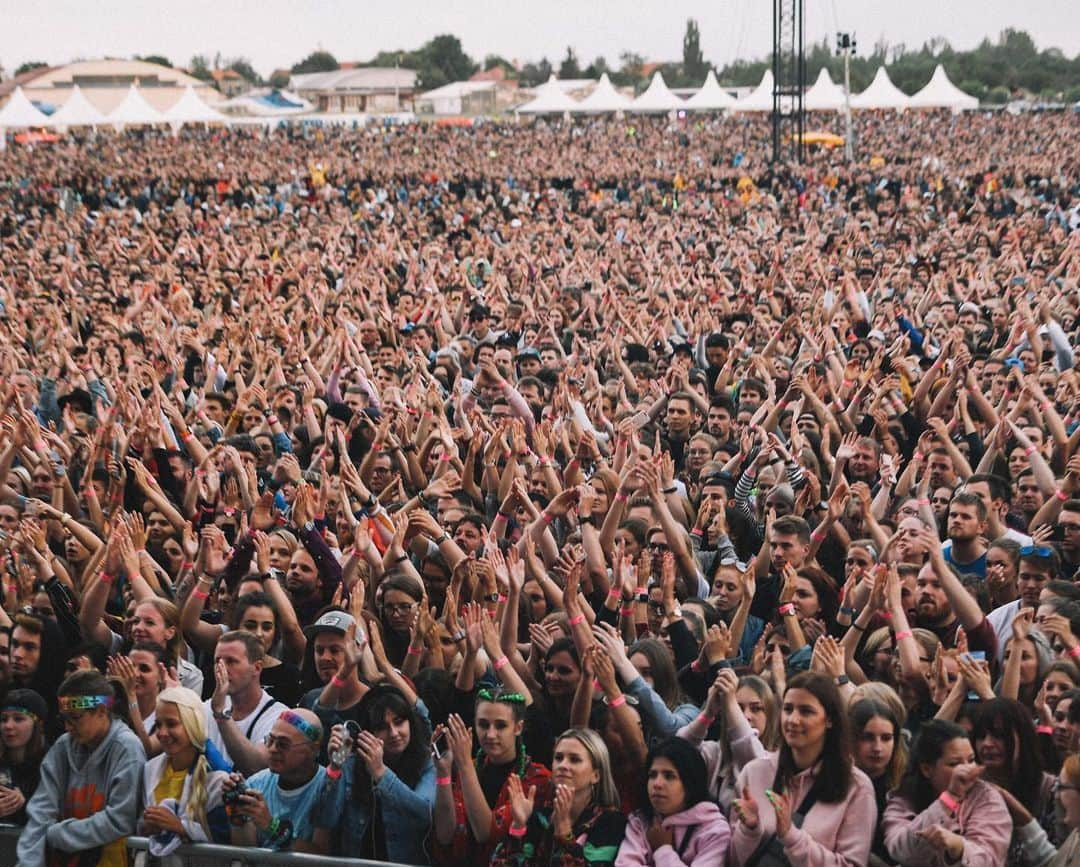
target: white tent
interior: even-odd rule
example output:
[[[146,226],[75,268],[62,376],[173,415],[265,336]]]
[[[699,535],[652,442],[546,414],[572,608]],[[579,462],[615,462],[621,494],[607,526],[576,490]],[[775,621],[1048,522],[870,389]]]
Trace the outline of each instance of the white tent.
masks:
[[[733,107],[733,111],[771,111],[773,106],[773,90],[774,80],[772,70],[767,68],[764,73],[761,81],[752,92],[736,102]]]
[[[186,123],[199,123],[222,122],[227,121],[226,117],[203,101],[190,84],[185,89],[179,100],[164,113],[164,119],[176,128]]]
[[[217,104],[217,109],[226,109],[260,117],[281,117],[313,111],[314,107],[312,103],[288,90],[256,89]]]
[[[133,82],[124,98],[107,117],[107,121],[119,129],[126,125],[141,125],[161,123],[165,121],[164,115],[153,107],[143,98],[138,89]]]
[[[13,91],[8,101],[0,111],[0,129],[9,128],[20,128],[42,126],[48,125],[49,121],[48,115],[43,114],[30,100],[18,85]]]
[[[884,66],[878,69],[872,82],[865,90],[851,98],[851,108],[856,109],[886,109],[901,110],[910,106],[910,98],[893,84]]]
[[[666,112],[680,109],[685,107],[685,102],[670,91],[660,72],[656,71],[647,89],[636,98],[632,103],[629,110],[633,112]]]
[[[554,73],[549,80],[536,89],[534,99],[516,109],[517,113],[534,114],[562,114],[575,111],[580,104],[564,92],[557,82]]]
[[[631,100],[616,90],[610,81],[607,73],[603,73],[595,89],[571,110],[577,113],[604,113],[624,111],[630,108]]]
[[[804,94],[804,108],[809,111],[834,111],[842,109],[845,101],[843,88],[833,81],[827,69],[823,67],[816,81]]]
[[[94,126],[108,123],[106,116],[86,98],[79,85],[75,84],[69,97],[60,108],[49,117],[48,124],[53,127],[60,128],[65,128],[77,126]]]
[[[735,99],[720,87],[714,72],[711,68],[701,89],[686,101],[685,106],[686,110],[705,111],[712,111],[732,108],[736,103]]]
[[[929,82],[920,90],[911,97],[909,103],[912,108],[946,108],[955,111],[978,109],[978,98],[969,95],[956,86],[949,78],[942,65],[938,63]]]

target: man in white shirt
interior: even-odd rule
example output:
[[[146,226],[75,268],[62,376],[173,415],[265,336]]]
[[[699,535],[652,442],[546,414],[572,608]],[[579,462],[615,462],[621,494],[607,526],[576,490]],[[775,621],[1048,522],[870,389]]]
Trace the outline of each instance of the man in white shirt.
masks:
[[[208,737],[237,770],[248,776],[269,766],[268,750],[264,742],[281,712],[289,708],[273,699],[261,686],[260,679],[263,666],[264,648],[259,638],[246,630],[236,630],[223,634],[215,649],[215,666],[216,688],[212,697],[206,701]]]

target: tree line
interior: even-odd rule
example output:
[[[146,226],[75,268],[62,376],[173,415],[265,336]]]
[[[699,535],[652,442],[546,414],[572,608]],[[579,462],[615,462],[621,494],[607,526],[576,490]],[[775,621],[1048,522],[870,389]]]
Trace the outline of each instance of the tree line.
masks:
[[[885,64],[894,83],[909,94],[927,84],[937,63],[943,63],[952,81],[984,102],[1002,103],[1022,95],[1073,102],[1080,99],[1080,54],[1070,59],[1058,48],[1039,49],[1026,31],[1008,28],[995,39],[985,38],[973,50],[956,51],[944,37],[933,38],[916,49],[879,39],[868,53],[858,54],[851,60],[851,84],[856,93],[870,83],[878,67]],[[684,33],[681,62],[647,65],[645,57],[633,51],[622,52],[614,65],[601,56],[587,63],[569,45],[563,58],[554,65],[546,56],[517,67],[498,54],[489,54],[479,63],[465,52],[458,37],[442,33],[414,50],[382,51],[358,66],[400,67],[417,71],[419,86],[425,91],[468,78],[477,71],[503,67],[507,76],[530,88],[541,84],[554,73],[560,78],[597,78],[606,72],[616,86],[645,89],[654,69],[659,69],[671,87],[699,87],[711,68],[723,85],[744,86],[757,84],[772,60],[767,56],[752,60],[737,59],[720,66],[705,59],[699,25],[689,18]],[[231,69],[253,84],[287,87],[289,74],[339,70],[339,60],[328,51],[318,49],[294,64],[287,74],[283,69],[264,81],[247,58],[197,55],[190,60],[189,71],[197,78],[212,81],[214,69]],[[807,50],[807,78],[810,83],[826,67],[835,81],[842,81],[844,60],[836,55],[828,36]],[[136,58],[172,66],[164,55],[148,55]],[[15,74],[46,64],[31,61],[22,65]]]

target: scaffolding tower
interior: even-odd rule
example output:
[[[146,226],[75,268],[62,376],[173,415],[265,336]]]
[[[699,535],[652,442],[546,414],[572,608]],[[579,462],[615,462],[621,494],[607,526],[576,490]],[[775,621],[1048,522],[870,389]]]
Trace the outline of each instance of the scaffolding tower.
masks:
[[[805,130],[804,94],[806,87],[805,32],[804,0],[773,0],[773,59],[772,162],[802,163],[804,157],[803,134]]]

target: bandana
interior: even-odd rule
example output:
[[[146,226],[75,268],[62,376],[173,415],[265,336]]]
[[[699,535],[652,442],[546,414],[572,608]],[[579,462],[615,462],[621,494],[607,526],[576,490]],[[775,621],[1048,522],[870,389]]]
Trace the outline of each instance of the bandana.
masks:
[[[59,697],[59,709],[61,713],[90,710],[100,707],[112,708],[114,701],[114,697],[103,695],[70,695]]]
[[[35,720],[39,720],[40,719],[36,713],[27,708],[14,705],[7,705],[0,708],[0,713],[18,713],[30,717]]]
[[[299,731],[313,743],[319,743],[322,738],[322,732],[321,727],[304,719],[298,714],[292,711],[283,711],[278,719],[294,727]]]

